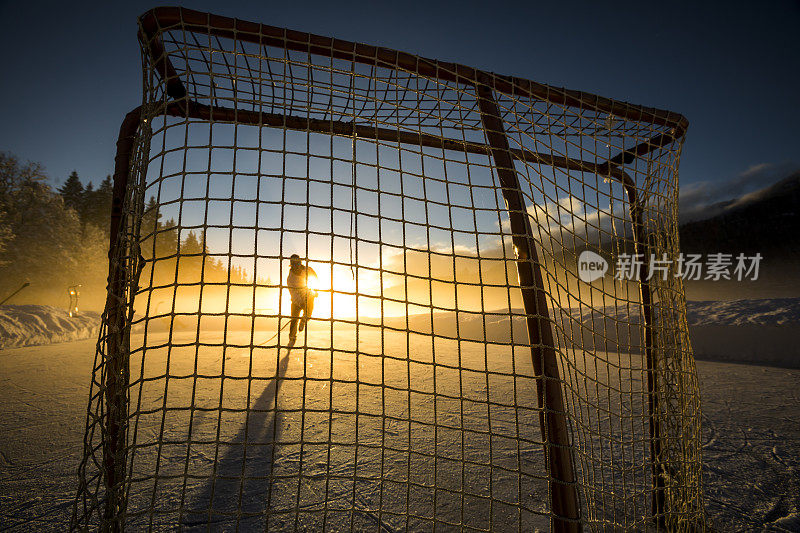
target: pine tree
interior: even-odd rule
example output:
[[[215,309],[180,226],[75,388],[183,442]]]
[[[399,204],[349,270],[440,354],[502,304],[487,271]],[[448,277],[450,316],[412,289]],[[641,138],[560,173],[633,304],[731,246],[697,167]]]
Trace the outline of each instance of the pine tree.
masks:
[[[2,207],[0,207],[0,266],[6,263],[3,258],[5,254],[4,253],[8,244],[13,239],[13,231],[10,225],[6,219],[7,217]]]
[[[80,217],[82,230],[85,229],[86,225],[90,222],[90,218],[93,211],[93,202],[95,194],[93,183],[89,182],[84,189],[80,205],[79,214]]]
[[[158,224],[156,243],[157,256],[162,257],[174,255],[178,249],[178,234],[177,225],[174,219],[169,219],[165,224]]]
[[[110,216],[113,193],[113,185],[109,174],[101,183],[99,187],[91,196],[86,199],[88,203],[87,208],[87,221],[103,230],[106,233],[108,233],[110,224]]]
[[[194,231],[190,231],[185,239],[181,245],[180,251],[181,255],[199,254],[204,252],[204,246],[201,244]]]
[[[58,192],[62,197],[65,206],[73,209],[77,213],[81,213],[84,205],[84,200],[85,196],[84,191],[84,187],[76,171],[73,171],[69,176],[62,187],[58,189]]]
[[[202,281],[203,267],[203,259],[202,255],[197,255],[203,253],[203,247],[195,232],[191,230],[180,245],[179,268],[179,279],[187,283],[196,283]]]
[[[142,254],[146,259],[151,259],[154,252],[155,231],[160,227],[160,219],[162,215],[159,211],[155,198],[151,196],[145,208],[141,221],[141,234],[143,238],[140,246]]]

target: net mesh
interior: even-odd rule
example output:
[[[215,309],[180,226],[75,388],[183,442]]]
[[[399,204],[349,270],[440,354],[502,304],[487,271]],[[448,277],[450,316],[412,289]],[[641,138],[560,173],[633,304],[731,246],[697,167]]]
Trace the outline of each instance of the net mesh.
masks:
[[[163,8],[140,18],[144,74],[144,103],[128,117],[120,138],[109,292],[95,363],[72,528],[275,530],[644,530],[661,526],[676,530],[703,529],[698,383],[687,333],[684,290],[673,266],[662,277],[653,266],[677,256],[677,171],[683,132],[680,116],[393,52],[179,9]],[[292,309],[287,280],[292,253],[316,271],[314,312],[294,341],[290,340]],[[583,282],[578,257],[589,250],[612,265],[605,277]],[[614,266],[624,256],[642,258],[634,279],[614,279]]]

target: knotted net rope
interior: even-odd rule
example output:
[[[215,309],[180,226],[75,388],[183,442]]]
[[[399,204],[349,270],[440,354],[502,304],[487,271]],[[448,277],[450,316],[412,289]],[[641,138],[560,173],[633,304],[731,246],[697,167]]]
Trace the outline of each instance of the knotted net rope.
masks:
[[[97,347],[72,529],[353,530],[464,530],[473,531],[703,529],[698,383],[687,331],[684,290],[673,267],[664,276],[652,275],[653,260],[677,257],[677,170],[685,123],[681,116],[396,52],[175,8],[158,8],[140,18],[145,97],[123,125],[118,152],[109,298]],[[292,315],[286,282],[289,256],[297,252],[320,276],[314,314],[294,345],[283,328]],[[588,250],[611,266],[607,274],[589,282],[580,277],[579,257]],[[614,266],[621,255],[641,257],[634,279],[614,279]]]

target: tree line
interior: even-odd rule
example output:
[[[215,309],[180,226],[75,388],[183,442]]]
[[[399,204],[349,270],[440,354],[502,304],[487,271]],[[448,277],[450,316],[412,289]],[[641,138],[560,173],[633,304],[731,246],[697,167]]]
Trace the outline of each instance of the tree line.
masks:
[[[67,286],[81,284],[86,296],[98,298],[104,289],[107,275],[104,266],[107,260],[107,224],[102,225],[101,212],[110,179],[97,189],[81,186],[79,191],[76,185],[81,183],[76,174],[65,185],[69,200],[48,184],[46,175],[40,164],[31,162],[23,163],[12,154],[0,152],[0,298],[4,298],[25,282],[31,285],[7,303],[35,303],[57,305],[65,305]],[[110,207],[110,194],[106,202]]]
[[[92,225],[106,232],[109,231],[109,220],[113,191],[113,186],[110,174],[103,179],[98,188],[94,189],[93,183],[89,182],[85,187],[76,171],[72,171],[62,187],[56,190],[61,197],[65,208],[72,209],[79,218],[82,228]]]
[[[107,175],[96,188],[91,181],[84,182],[75,171],[70,174],[61,187],[52,188],[41,165],[34,162],[22,162],[12,154],[0,151],[0,301],[27,281],[31,285],[12,299],[9,304],[31,303],[67,306],[67,287],[81,284],[81,307],[100,310],[104,306],[107,282],[110,217],[113,188],[111,177]],[[210,256],[203,233],[188,232],[181,238],[180,229],[173,219],[163,221],[154,199],[150,198],[142,218],[141,254],[147,260],[141,283],[146,283],[152,275],[154,283],[163,284],[201,281],[220,282],[247,283],[247,273],[235,266],[229,272],[228,265]]]
[[[180,237],[179,228],[174,219],[164,220],[154,197],[150,197],[143,212],[140,230],[140,254],[147,262],[141,278],[147,285],[152,269],[153,285],[168,285],[172,283],[196,283],[202,281],[209,283],[249,283],[250,279],[246,271],[236,264],[229,267],[224,261],[215,258],[209,250],[204,231],[189,231],[184,238]]]

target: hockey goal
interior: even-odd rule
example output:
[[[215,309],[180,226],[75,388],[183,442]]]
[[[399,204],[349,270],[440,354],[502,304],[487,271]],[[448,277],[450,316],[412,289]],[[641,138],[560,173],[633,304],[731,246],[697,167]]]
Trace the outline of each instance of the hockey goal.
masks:
[[[677,255],[677,167],[687,123],[683,116],[409,54],[177,8],[156,8],[139,18],[144,70],[144,102],[124,119],[117,147],[108,293],[91,385],[84,450],[72,529],[357,530],[639,530],[666,527],[673,531],[703,529],[698,385],[686,328],[684,291],[673,270],[651,267]],[[299,254],[317,273],[315,311],[295,342],[289,341],[290,299],[286,282],[291,254]],[[640,258],[628,279],[614,279],[614,261],[624,254]],[[607,273],[588,281],[578,258],[590,251],[594,268],[611,265]]]

